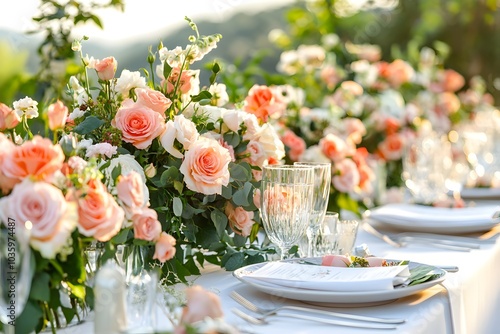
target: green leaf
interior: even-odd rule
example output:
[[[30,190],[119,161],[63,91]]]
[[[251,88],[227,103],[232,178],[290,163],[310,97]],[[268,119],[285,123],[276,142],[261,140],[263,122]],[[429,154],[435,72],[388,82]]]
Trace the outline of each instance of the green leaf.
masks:
[[[163,74],[165,79],[169,79],[168,78],[172,70],[172,68],[167,62],[163,62]]]
[[[223,198],[228,199],[228,200],[232,198],[232,188],[229,186],[223,186],[222,188],[222,192],[221,194]]]
[[[208,91],[201,91],[200,93],[194,96],[192,96],[192,102],[199,102],[206,99],[211,100],[212,96]]]
[[[240,134],[238,134],[234,132],[228,132],[222,137],[224,137],[224,141],[228,144],[233,147],[237,147],[239,144],[241,139],[239,135]]]
[[[85,285],[73,284],[69,282],[66,282],[70,288],[71,289],[71,293],[77,298],[83,300],[85,300]]]
[[[252,176],[250,170],[245,168],[244,165],[231,163],[229,168],[231,177],[234,180],[245,182],[250,181]]]
[[[227,216],[222,212],[216,209],[211,212],[211,219],[213,222],[215,226],[217,233],[217,235],[221,238],[223,235],[227,226],[228,222]]]
[[[179,217],[182,215],[183,209],[183,204],[180,198],[178,197],[174,197],[173,200],[173,211],[176,216]]]
[[[171,183],[175,180],[176,180],[179,174],[179,170],[175,166],[171,166],[162,173],[160,178],[160,182],[162,186],[165,186]]]
[[[117,166],[113,168],[111,175],[113,180],[116,181],[118,177],[122,174],[122,168],[121,164],[118,164]]]
[[[112,242],[115,244],[123,244],[127,241],[129,232],[131,230],[127,229],[122,229],[117,235],[112,238]]]
[[[98,118],[94,116],[88,116],[83,122],[79,124],[74,128],[74,132],[84,135],[84,134],[88,134],[95,130],[104,124],[105,124],[105,122]]]
[[[246,182],[244,186],[240,189],[235,192],[232,199],[234,203],[238,206],[242,206],[244,207],[250,205],[249,200],[248,201],[251,191],[252,193],[253,188],[252,184],[248,182]]]
[[[30,293],[30,298],[35,300],[47,302],[50,298],[50,291],[49,284],[50,280],[50,276],[47,272],[42,272],[35,277],[32,282]]]
[[[241,247],[245,246],[247,238],[237,234],[235,234],[233,238],[234,245],[237,247]]]
[[[237,269],[243,266],[244,264],[244,254],[240,252],[235,252],[237,253],[233,253],[225,263],[224,268],[229,271],[232,271]]]
[[[184,186],[183,182],[181,182],[177,180],[175,180],[174,183],[174,188],[179,192],[177,193],[182,194]]]
[[[15,334],[26,334],[33,333],[34,329],[41,320],[43,315],[43,312],[39,304],[29,299],[25,306],[23,311],[16,319]]]

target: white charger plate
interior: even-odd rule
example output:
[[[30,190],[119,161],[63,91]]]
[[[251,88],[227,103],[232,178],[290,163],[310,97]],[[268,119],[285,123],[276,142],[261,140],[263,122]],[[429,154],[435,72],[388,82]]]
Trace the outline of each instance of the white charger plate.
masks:
[[[431,280],[417,285],[402,287],[398,287],[393,290],[382,290],[350,292],[315,290],[292,288],[269,283],[246,279],[246,276],[260,268],[267,263],[259,263],[246,266],[238,269],[233,272],[233,276],[242,282],[262,292],[276,296],[324,306],[357,307],[376,305],[383,304],[420,292],[444,281],[447,272],[434,266],[434,271],[441,276]],[[410,261],[409,266],[410,269],[423,264]],[[320,258],[314,258],[312,259],[304,259],[315,262],[321,262]],[[353,271],[358,268],[352,268]]]
[[[499,214],[500,206],[496,205],[487,205],[474,207],[458,208],[443,208],[413,204],[393,203],[371,209],[365,215],[370,219],[376,221],[380,224],[384,225],[404,231],[424,232],[448,234],[461,234],[488,231],[500,223],[500,218]]]

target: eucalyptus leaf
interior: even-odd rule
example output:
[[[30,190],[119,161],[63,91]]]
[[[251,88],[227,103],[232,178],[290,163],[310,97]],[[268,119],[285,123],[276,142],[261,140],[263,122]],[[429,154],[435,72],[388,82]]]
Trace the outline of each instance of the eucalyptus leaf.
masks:
[[[74,132],[83,135],[88,134],[97,129],[105,123],[104,121],[94,116],[88,116],[90,117],[86,117],[84,121],[76,126],[74,129]]]
[[[178,197],[174,197],[173,200],[173,211],[175,215],[179,217],[182,215],[183,209],[183,205],[182,200]]]
[[[216,209],[211,212],[211,219],[214,224],[214,225],[216,229],[218,237],[222,237],[224,233],[227,226],[228,222],[227,216],[222,212]]]

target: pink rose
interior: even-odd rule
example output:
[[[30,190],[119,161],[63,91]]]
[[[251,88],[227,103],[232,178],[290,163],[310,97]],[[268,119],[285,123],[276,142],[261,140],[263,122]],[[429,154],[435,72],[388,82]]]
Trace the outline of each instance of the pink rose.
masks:
[[[335,163],[333,175],[332,182],[336,190],[340,191],[338,192],[348,193],[352,192],[359,183],[360,181],[360,176],[356,165],[353,160],[349,159],[345,159]]]
[[[378,267],[385,266],[387,265],[387,261],[385,259],[377,257],[373,257],[371,256],[365,258],[367,261],[369,265],[369,267]]]
[[[300,137],[296,135],[293,131],[287,130],[281,138],[283,144],[289,148],[288,152],[289,156],[292,161],[299,161],[306,148],[306,144],[304,140]]]
[[[158,239],[162,231],[162,227],[160,222],[158,220],[158,216],[156,211],[149,208],[145,208],[137,212],[132,216],[133,227],[134,231],[134,238],[139,239],[150,241],[154,241]]]
[[[405,138],[399,133],[395,133],[388,136],[378,145],[378,149],[380,154],[385,161],[397,160],[401,159],[405,146]]]
[[[250,235],[254,221],[253,222],[254,213],[247,211],[241,207],[235,207],[229,202],[228,202],[225,209],[225,212],[228,218],[230,227],[235,233],[246,237]]]
[[[124,218],[124,211],[117,203],[111,194],[107,190],[103,183],[98,180],[93,180],[88,183],[88,188],[82,189],[76,197],[78,204],[78,209],[79,219],[78,226],[80,233],[88,237],[93,237],[97,240],[103,242],[109,241],[113,237],[120,231]]]
[[[103,80],[108,81],[114,78],[117,68],[117,62],[115,58],[113,57],[107,57],[101,60],[97,60],[94,66],[94,67],[97,72],[99,79]]]
[[[132,171],[126,175],[121,175],[118,177],[116,187],[118,199],[123,203],[128,214],[131,215],[137,211],[141,209],[146,205],[144,195],[144,183],[142,178],[140,174],[136,171]]]
[[[330,159],[335,162],[343,160],[346,156],[348,151],[348,146],[344,140],[336,135],[329,133],[319,141],[319,145],[323,153]]]
[[[164,117],[165,117],[165,111],[169,108],[172,103],[172,101],[165,96],[162,92],[148,88],[136,88],[135,93],[137,97],[136,104],[142,105],[151,109],[158,113]]]
[[[29,235],[30,246],[39,251],[44,258],[53,259],[61,249],[67,242],[76,226],[76,223],[78,218],[76,205],[72,202],[67,202],[61,190],[50,184],[42,181],[38,182],[34,182],[27,178],[20,183],[16,185],[10,195],[0,199],[0,221],[6,222],[13,220],[16,222],[16,233],[20,238],[27,237],[28,234],[23,233],[25,221],[29,221],[33,224]]]
[[[112,125],[117,128],[122,132],[122,139],[126,142],[133,144],[137,149],[144,149],[150,146],[155,138],[162,134],[165,128],[164,118],[160,114],[149,108],[135,103],[124,103],[117,113],[112,121]]]
[[[325,266],[344,267],[349,267],[352,263],[352,262],[349,256],[345,255],[327,255],[323,256],[321,265]]]
[[[2,131],[16,127],[20,121],[20,119],[17,113],[12,109],[6,105],[2,103],[0,103],[0,131]]]
[[[49,128],[53,131],[60,128],[64,128],[68,115],[68,108],[64,105],[62,101],[58,100],[57,99],[57,103],[51,104],[48,108],[48,112]]]
[[[255,115],[262,122],[267,122],[269,116],[273,115],[276,117],[278,117],[280,113],[284,112],[286,105],[277,98],[273,93],[272,89],[266,86],[262,85],[255,85],[249,90],[248,95],[245,99],[244,104],[244,110],[250,113]]]
[[[186,291],[186,305],[183,309],[180,323],[189,324],[201,321],[207,317],[214,319],[223,317],[223,313],[220,298],[212,292],[206,290],[200,286],[195,285],[187,288]]]
[[[325,65],[327,66],[322,67],[320,74],[322,81],[326,84],[329,89],[333,89],[337,84],[342,79],[343,75],[336,67],[329,65]]]
[[[245,152],[250,154],[249,160],[252,165],[261,166],[262,166],[265,161],[267,158],[267,156],[261,143],[257,141],[253,140],[250,140],[247,145],[247,148]]]
[[[163,263],[171,259],[175,256],[176,250],[175,246],[176,242],[175,238],[165,232],[161,232],[160,237],[156,241],[155,248],[155,252],[153,258],[158,260]]]
[[[465,83],[465,80],[463,76],[454,70],[448,69],[438,72],[437,77],[437,81],[432,83],[430,87],[432,91],[437,92],[450,92],[452,93],[457,91],[463,87]]]
[[[3,172],[7,177],[21,179],[29,176],[37,180],[45,180],[54,173],[62,168],[65,157],[60,145],[53,145],[50,139],[36,135],[32,140],[24,142],[23,144],[14,148],[11,153],[4,156],[3,167]]]
[[[184,159],[180,167],[180,171],[184,176],[184,181],[188,189],[207,195],[222,193],[222,186],[227,186],[229,183],[230,175],[228,167],[231,160],[228,150],[224,148],[214,139],[204,137],[200,137],[185,154]]]

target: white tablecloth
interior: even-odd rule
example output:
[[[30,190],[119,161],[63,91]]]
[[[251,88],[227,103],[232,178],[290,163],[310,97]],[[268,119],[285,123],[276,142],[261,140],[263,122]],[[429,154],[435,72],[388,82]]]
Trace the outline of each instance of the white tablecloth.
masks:
[[[356,244],[366,243],[373,254],[390,259],[405,259],[435,265],[456,265],[461,269],[456,273],[448,273],[444,285],[449,289],[450,293],[440,284],[420,293],[378,306],[346,308],[330,308],[334,311],[374,316],[404,318],[406,322],[398,326],[397,334],[435,333],[478,334],[498,333],[500,329],[500,240],[496,244],[484,245],[481,249],[468,252],[451,251],[425,246],[412,245],[404,248],[393,248],[360,229]],[[270,317],[270,324],[263,326],[251,325],[238,318],[231,312],[231,308],[244,309],[229,297],[229,293],[235,290],[257,303],[267,307],[289,304],[305,305],[301,302],[275,297],[259,292],[235,279],[230,272],[210,268],[203,275],[194,279],[194,284],[198,284],[220,295],[225,313],[226,320],[232,324],[256,333],[276,333],[281,332],[289,334],[314,333],[368,333],[381,332],[385,330],[370,330],[321,324],[285,317]],[[60,333],[93,333],[93,322],[89,319],[85,323],[66,329]],[[158,326],[166,330],[169,322],[159,313]]]

